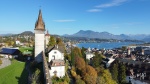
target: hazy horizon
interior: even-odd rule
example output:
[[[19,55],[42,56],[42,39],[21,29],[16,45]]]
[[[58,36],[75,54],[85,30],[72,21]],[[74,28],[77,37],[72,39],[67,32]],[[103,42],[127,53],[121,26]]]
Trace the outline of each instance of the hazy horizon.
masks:
[[[80,31],[82,31],[80,30],[74,33],[70,34],[65,33],[67,34],[61,34],[63,35],[57,34],[52,34],[50,35],[61,35],[59,36],[66,35],[71,35],[79,32]],[[27,31],[21,31],[23,32],[15,33],[0,33],[0,35],[11,34],[19,34]],[[115,35],[122,35],[120,34],[114,34],[110,32],[105,31],[101,31],[98,33],[105,32]],[[124,34],[126,35],[143,35],[142,33],[140,34]],[[85,31],[90,31],[89,30],[84,30],[82,30]],[[96,32],[98,31],[96,31],[90,30],[91,31]],[[144,34],[145,35],[150,35],[150,34]],[[30,31],[33,32],[34,34],[34,31]],[[121,33],[123,34],[125,33]],[[45,32],[46,34],[46,31]]]

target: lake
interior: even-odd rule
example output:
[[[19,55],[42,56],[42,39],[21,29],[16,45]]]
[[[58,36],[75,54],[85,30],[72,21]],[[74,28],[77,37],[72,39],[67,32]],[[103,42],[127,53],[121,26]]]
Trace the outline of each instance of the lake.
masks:
[[[88,48],[91,47],[89,48],[94,48],[103,49],[101,48],[109,49],[118,48],[123,46],[127,46],[133,44],[141,44],[141,42],[104,42],[102,43],[82,43],[76,44],[77,47],[82,48],[83,47]]]

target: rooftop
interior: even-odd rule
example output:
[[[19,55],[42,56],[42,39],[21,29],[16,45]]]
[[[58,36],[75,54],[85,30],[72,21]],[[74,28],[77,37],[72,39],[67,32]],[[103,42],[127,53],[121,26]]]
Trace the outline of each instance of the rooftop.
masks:
[[[50,63],[52,67],[59,66],[65,66],[65,64],[64,60],[52,60],[51,63]]]

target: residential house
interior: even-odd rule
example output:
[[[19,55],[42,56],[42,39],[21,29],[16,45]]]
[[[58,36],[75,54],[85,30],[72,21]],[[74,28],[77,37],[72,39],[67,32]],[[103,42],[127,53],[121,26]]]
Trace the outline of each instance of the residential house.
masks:
[[[4,57],[5,58],[17,58],[21,53],[19,49],[15,48],[2,48],[0,51],[0,55]]]
[[[50,75],[51,77],[55,75],[58,77],[62,77],[65,76],[65,66],[64,55],[64,51],[63,47],[59,46],[53,46],[55,47],[51,47],[49,48],[48,59],[49,65],[50,71],[49,69]]]
[[[85,52],[86,56],[87,57],[85,58],[89,60],[95,56],[94,52],[93,54],[90,48],[87,48],[89,49]]]

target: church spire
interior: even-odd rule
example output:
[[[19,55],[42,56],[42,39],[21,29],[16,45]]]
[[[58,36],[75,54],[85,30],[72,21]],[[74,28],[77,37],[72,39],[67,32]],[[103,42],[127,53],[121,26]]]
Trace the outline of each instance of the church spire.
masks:
[[[47,29],[47,34],[46,32],[45,36],[50,36],[50,35]]]
[[[47,29],[47,34],[49,34],[48,30]]]
[[[38,20],[36,22],[35,26],[35,30],[45,30],[45,23],[43,22],[41,8],[39,11]]]

